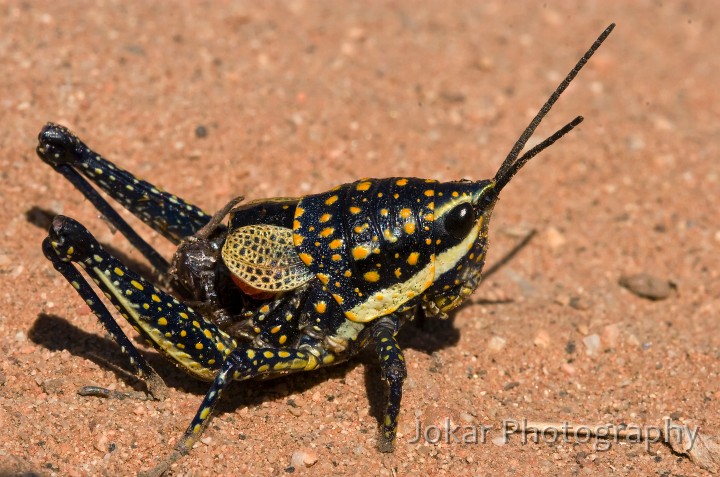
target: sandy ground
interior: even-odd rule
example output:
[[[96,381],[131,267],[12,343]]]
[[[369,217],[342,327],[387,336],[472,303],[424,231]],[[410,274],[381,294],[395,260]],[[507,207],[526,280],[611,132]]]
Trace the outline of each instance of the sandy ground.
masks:
[[[494,271],[453,319],[401,332],[408,367],[397,451],[389,455],[375,451],[378,416],[384,397],[377,364],[371,355],[322,372],[272,382],[235,385],[196,449],[172,468],[172,475],[418,475],[707,475],[699,466],[662,444],[611,443],[546,441],[523,444],[518,435],[503,444],[500,429],[503,419],[658,426],[665,415],[714,436],[720,435],[720,332],[719,89],[720,10],[709,2],[585,2],[580,6],[567,3],[443,2],[169,2],[2,2],[0,21],[0,158],[2,162],[0,272],[3,293],[0,314],[0,473],[30,475],[129,475],[152,466],[175,444],[207,390],[137,342],[172,388],[165,402],[112,401],[77,396],[76,389],[87,384],[143,389],[86,306],[43,257],[39,247],[52,214],[72,215],[130,260],[143,261],[121,236],[114,235],[82,196],[35,156],[36,135],[47,120],[67,124],[92,147],[128,169],[212,212],[240,193],[249,198],[304,195],[367,176],[417,176],[444,180],[491,177],[523,128],[555,86],[608,23],[619,26],[539,129],[534,144],[579,113],[586,123],[526,167],[505,190],[493,217],[488,267],[499,262],[531,229],[538,232],[512,259]],[[416,426],[440,425],[448,418],[466,430],[492,426],[485,442],[413,442]],[[618,284],[623,275],[646,273],[674,286],[666,300],[641,299]],[[142,224],[138,229],[167,257],[174,250]],[[305,451],[309,467],[290,458]]]

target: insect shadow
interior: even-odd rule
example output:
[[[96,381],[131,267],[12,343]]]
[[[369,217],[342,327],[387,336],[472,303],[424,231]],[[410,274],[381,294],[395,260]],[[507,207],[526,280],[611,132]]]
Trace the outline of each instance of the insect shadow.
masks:
[[[41,313],[28,333],[28,338],[36,344],[52,351],[66,350],[71,354],[90,360],[102,368],[112,371],[118,379],[124,381],[138,390],[144,390],[143,382],[126,369],[127,361],[122,354],[118,345],[109,337],[85,331],[57,315]],[[223,413],[232,412],[242,406],[257,406],[265,402],[283,398],[288,391],[278,391],[277,384],[283,382],[290,393],[303,392],[329,379],[341,379],[356,366],[362,364],[362,361],[354,360],[335,367],[323,368],[313,373],[289,375],[279,379],[252,381],[251,387],[245,382],[236,383],[230,396],[218,404],[218,410]],[[168,366],[167,360],[157,352],[139,343],[143,350],[143,355],[151,366],[159,373],[168,387],[201,396],[207,392],[208,383],[193,379],[187,379],[187,374],[173,366]],[[81,383],[85,385],[98,384],[103,386],[109,383]]]
[[[341,380],[358,365],[364,365],[364,382],[371,416],[380,423],[384,414],[385,394],[384,383],[380,376],[380,368],[373,351],[366,349],[358,358],[336,366],[320,369],[313,373],[302,373],[283,377],[283,390],[278,390],[278,379],[254,381],[251,386],[236,384],[228,399],[221,401],[218,406],[219,413],[232,413],[240,407],[255,407],[265,402],[284,399],[288,393],[301,393],[331,379]],[[57,315],[41,313],[28,333],[28,337],[36,344],[52,351],[68,350],[73,355],[83,357],[112,372],[121,380],[140,390],[145,389],[141,381],[126,369],[126,359],[115,342],[109,337],[85,331]],[[456,345],[460,338],[460,331],[454,324],[456,314],[463,307],[474,304],[498,305],[512,301],[467,300],[462,306],[452,312],[447,320],[427,319],[421,311],[411,325],[403,327],[398,335],[398,341],[402,349],[413,349],[428,354]],[[187,378],[187,374],[172,366],[167,366],[167,360],[157,352],[146,347],[143,353],[150,365],[159,372],[168,386],[200,396],[207,392],[207,383]],[[521,250],[527,246],[537,232],[533,229],[499,260],[489,267],[484,275],[485,279],[496,273],[515,258]],[[26,212],[26,220],[44,230],[49,226],[55,214],[49,210],[33,207]],[[148,265],[128,257],[111,245],[102,244],[114,255],[145,276],[157,275]]]

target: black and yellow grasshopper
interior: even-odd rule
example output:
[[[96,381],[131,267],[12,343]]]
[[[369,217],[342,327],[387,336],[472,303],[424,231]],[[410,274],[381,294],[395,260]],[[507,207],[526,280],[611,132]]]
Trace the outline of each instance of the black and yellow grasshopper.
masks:
[[[43,245],[44,254],[80,294],[129,359],[136,374],[146,380],[150,397],[161,399],[165,394],[165,384],[126,336],[85,277],[89,277],[126,320],[162,354],[195,377],[212,383],[197,413],[171,455],[154,470],[161,474],[175,459],[189,451],[206,426],[218,400],[231,381],[271,377],[333,365],[351,358],[368,344],[374,345],[389,392],[378,448],[388,453],[394,446],[406,366],[395,334],[422,309],[425,315],[443,318],[472,294],[479,283],[487,249],[488,224],[500,192],[525,163],[581,123],[579,116],[545,140],[520,155],[535,129],[573,79],[615,27],[610,24],[553,93],[517,141],[492,180],[442,182],[415,178],[363,179],[305,197],[258,200],[239,205],[239,197],[211,217],[197,207],[142,180],[99,156],[64,127],[48,123],[39,134],[38,156],[67,178],[148,260],[161,275],[164,290],[146,280],[103,249],[96,239],[77,221],[63,216],[55,217]],[[88,180],[179,247],[172,261],[167,262],[124,221]],[[81,394],[145,397],[87,386]]]

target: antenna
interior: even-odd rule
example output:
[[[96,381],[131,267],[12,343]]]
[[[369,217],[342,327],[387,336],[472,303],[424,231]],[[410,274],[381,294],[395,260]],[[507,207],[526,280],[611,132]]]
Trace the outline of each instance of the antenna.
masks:
[[[497,194],[510,180],[526,162],[561,138],[582,122],[583,118],[579,116],[545,140],[525,153],[519,159],[518,156],[540,123],[586,63],[599,48],[615,27],[614,22],[607,27],[577,63],[548,99],[518,139],[496,174],[495,179],[496,185],[495,189]]]

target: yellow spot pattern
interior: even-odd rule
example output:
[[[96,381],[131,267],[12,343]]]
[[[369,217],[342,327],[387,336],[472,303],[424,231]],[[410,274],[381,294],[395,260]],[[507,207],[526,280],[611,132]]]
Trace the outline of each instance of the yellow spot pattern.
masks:
[[[419,256],[419,252],[414,252],[410,253],[407,259],[407,263],[412,266],[416,266]]]
[[[380,278],[378,272],[374,271],[369,271],[364,274],[364,279],[369,282],[377,282]]]
[[[363,246],[357,246],[352,249],[352,254],[354,259],[356,260],[360,260],[365,258],[369,255],[370,251],[367,247]]]
[[[299,253],[298,256],[304,264],[309,266],[310,265],[312,264],[313,260],[312,256],[306,253]]]

